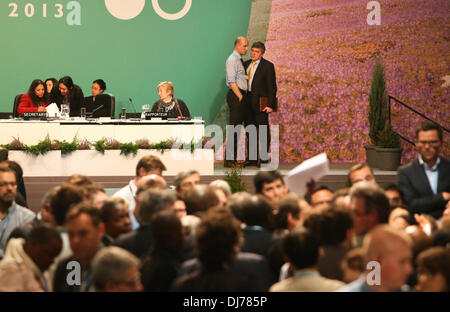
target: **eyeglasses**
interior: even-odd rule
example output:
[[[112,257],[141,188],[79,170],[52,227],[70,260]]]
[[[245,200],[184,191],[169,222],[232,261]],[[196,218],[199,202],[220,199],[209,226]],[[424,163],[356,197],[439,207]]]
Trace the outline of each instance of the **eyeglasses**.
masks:
[[[421,141],[417,141],[417,144],[424,145],[430,144],[429,145],[431,146],[440,145],[438,144],[442,142],[439,140],[432,140],[428,141],[422,140]]]

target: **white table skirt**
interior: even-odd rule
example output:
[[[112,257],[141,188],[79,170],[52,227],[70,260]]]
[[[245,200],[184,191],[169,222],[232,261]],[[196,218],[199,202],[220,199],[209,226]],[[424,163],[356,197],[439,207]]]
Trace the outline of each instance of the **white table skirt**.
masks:
[[[199,119],[189,121],[145,120],[136,121],[126,120],[105,120],[89,121],[83,120],[61,121],[32,121],[12,120],[0,120],[0,144],[9,144],[14,138],[18,138],[22,143],[29,145],[33,145],[44,139],[48,133],[51,140],[70,141],[76,136],[80,140],[96,141],[104,137],[110,139],[115,139],[122,143],[130,142],[134,142],[139,139],[148,139],[150,143],[156,143],[170,139],[181,139],[181,142],[199,141],[204,136],[204,121]]]

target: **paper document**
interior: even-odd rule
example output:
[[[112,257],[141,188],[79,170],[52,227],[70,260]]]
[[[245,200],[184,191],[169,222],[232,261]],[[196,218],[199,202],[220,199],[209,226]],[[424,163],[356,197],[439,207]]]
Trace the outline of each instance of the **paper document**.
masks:
[[[302,162],[302,163],[293,169],[284,177],[284,181],[289,190],[299,196],[304,196],[307,190],[306,184],[312,179],[313,179],[317,182],[319,179],[328,174],[329,170],[329,161],[325,152],[320,154]]]
[[[46,108],[48,115],[48,117],[60,117],[60,111],[56,103],[49,104]]]

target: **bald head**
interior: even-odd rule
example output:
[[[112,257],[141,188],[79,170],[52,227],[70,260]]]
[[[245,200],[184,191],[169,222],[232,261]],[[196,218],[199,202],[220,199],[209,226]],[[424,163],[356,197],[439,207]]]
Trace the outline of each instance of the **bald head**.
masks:
[[[367,262],[367,277],[369,277],[370,265],[378,264],[378,271],[379,279],[368,286],[373,290],[386,292],[397,291],[402,289],[413,270],[411,262],[412,262],[411,240],[409,236],[402,231],[395,230],[387,225],[382,225],[374,228],[365,238],[363,244],[363,248],[366,252]]]
[[[248,41],[245,37],[241,36],[240,36],[236,38],[235,43],[235,48],[234,50],[241,55],[245,55],[247,53],[248,49]]]
[[[237,46],[239,44],[241,44],[247,42],[248,44],[248,40],[243,36],[240,36],[236,38],[234,45]]]
[[[167,184],[164,178],[161,176],[157,174],[149,174],[151,175],[144,176],[140,179],[138,180],[137,184],[138,192],[136,193],[139,193],[147,189],[155,187],[163,189],[167,189]]]
[[[403,232],[394,229],[386,225],[382,225],[375,228],[364,238],[363,247],[366,251],[367,259],[368,261],[377,260],[381,257],[383,257],[396,252],[399,245],[406,246],[407,248],[411,248],[412,244],[411,238]]]

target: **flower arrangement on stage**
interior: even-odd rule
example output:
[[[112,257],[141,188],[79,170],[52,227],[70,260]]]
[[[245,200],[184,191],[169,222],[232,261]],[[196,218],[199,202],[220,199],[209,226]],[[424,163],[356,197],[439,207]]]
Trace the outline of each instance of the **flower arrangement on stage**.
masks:
[[[48,152],[54,150],[60,150],[62,155],[67,155],[77,150],[89,150],[94,149],[103,154],[104,154],[105,150],[121,150],[120,154],[126,156],[131,154],[136,155],[139,149],[150,149],[157,150],[162,153],[173,148],[183,149],[186,145],[175,146],[176,140],[172,139],[162,141],[154,143],[150,143],[147,139],[141,139],[134,142],[126,142],[122,143],[112,138],[102,138],[94,142],[89,142],[87,139],[79,140],[76,135],[71,142],[54,140],[50,139],[49,134],[45,138],[34,145],[27,145],[21,142],[19,138],[15,138],[8,144],[0,146],[10,150],[22,151],[36,156],[40,155],[44,155]],[[208,138],[204,137],[198,142],[193,142],[187,143],[191,152],[198,148],[211,148],[205,146],[208,142]]]

